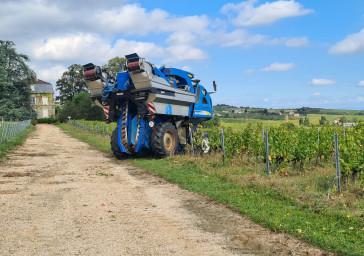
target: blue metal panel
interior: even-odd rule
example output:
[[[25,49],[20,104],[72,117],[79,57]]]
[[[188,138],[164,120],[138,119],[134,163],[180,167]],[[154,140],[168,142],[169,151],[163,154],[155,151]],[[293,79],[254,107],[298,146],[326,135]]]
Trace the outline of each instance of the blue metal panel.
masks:
[[[145,146],[146,147],[149,149],[151,149],[150,141],[151,139],[152,127],[151,129],[148,125],[148,123],[146,123],[147,128],[146,129],[145,134],[144,132],[143,138]]]
[[[129,79],[130,81],[130,76],[128,72],[122,72],[117,74],[117,89],[124,90],[130,88]]]
[[[170,104],[166,104],[165,114],[170,115],[172,115],[172,106]]]
[[[165,68],[164,66],[160,68],[160,71],[166,76],[174,76],[179,77],[179,79],[182,85],[188,85],[190,88],[190,92],[194,93],[194,90],[191,79],[192,78],[195,76],[190,72],[175,68]]]
[[[169,83],[170,83],[170,79],[167,78],[159,69],[154,67],[153,70],[156,74],[157,75],[162,78],[163,78]]]
[[[196,99],[196,102],[194,106],[194,111],[192,114],[193,117],[198,118],[198,117],[205,118],[212,118],[213,116],[213,111],[211,101],[212,103],[210,96],[206,90],[202,85],[198,85],[197,88],[197,92],[200,90],[200,93],[197,93],[196,97],[198,96],[200,98]]]
[[[135,140],[137,131],[138,120],[138,116],[136,114],[136,117],[135,115],[133,119],[132,117],[130,124],[128,128],[128,138],[129,136],[128,140],[130,143],[134,145],[135,144]]]

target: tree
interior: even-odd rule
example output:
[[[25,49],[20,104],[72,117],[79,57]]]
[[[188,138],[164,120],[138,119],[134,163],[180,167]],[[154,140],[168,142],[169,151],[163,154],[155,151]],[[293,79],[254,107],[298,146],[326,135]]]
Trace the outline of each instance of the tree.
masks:
[[[319,124],[322,126],[326,125],[328,123],[326,117],[325,116],[321,116],[320,121],[319,119]]]
[[[115,74],[117,74],[119,72],[120,68],[119,68],[121,63],[122,64],[126,62],[126,60],[125,58],[116,56],[108,61],[108,64],[103,67],[107,68],[107,69]]]
[[[66,102],[67,101],[72,101],[75,95],[81,92],[87,91],[87,87],[86,82],[84,75],[83,68],[80,64],[74,64],[68,67],[68,71],[65,71],[62,76],[56,83],[56,87],[60,94],[60,95],[56,97],[56,100],[60,100],[62,104]]]
[[[309,118],[306,116],[304,119],[303,123],[305,126],[309,126],[310,125]]]
[[[35,73],[30,69],[26,63],[30,58],[26,55],[17,53],[13,42],[0,40],[0,116],[4,117],[7,119],[18,119],[22,120],[35,118],[36,114],[30,105],[30,84],[34,81]]]
[[[344,125],[347,121],[347,120],[346,116],[341,116],[340,119],[341,124]]]
[[[66,101],[63,106],[62,110],[60,112],[58,119],[63,122],[67,121],[69,115],[72,119],[76,119],[95,120],[104,121],[106,118],[103,110],[92,101],[88,92],[82,92],[74,96],[73,101]]]
[[[268,115],[269,113],[268,109],[264,109],[263,112],[264,115]]]

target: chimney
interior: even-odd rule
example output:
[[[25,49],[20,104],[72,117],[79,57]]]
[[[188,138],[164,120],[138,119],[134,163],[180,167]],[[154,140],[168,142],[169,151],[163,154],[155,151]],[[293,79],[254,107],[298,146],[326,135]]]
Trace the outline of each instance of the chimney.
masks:
[[[34,78],[36,82],[37,80],[38,82],[38,79],[36,73]]]

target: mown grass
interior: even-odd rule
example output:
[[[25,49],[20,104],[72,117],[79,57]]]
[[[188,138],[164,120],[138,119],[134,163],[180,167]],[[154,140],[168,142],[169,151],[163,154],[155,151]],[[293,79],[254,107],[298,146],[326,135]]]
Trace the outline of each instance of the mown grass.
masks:
[[[220,154],[209,157],[194,157],[182,155],[162,159],[157,159],[150,157],[133,158],[128,160],[136,165],[175,183],[186,189],[205,195],[231,207],[245,215],[250,216],[252,220],[278,232],[287,232],[312,244],[317,245],[327,250],[337,252],[344,255],[364,255],[364,231],[363,196],[364,192],[362,184],[353,185],[341,194],[332,194],[330,200],[326,200],[327,194],[326,189],[330,188],[331,172],[330,166],[313,167],[302,173],[291,170],[287,173],[276,172],[269,177],[264,174],[263,165],[252,160],[238,159],[222,163]],[[60,127],[72,135],[91,144],[103,151],[110,153],[109,138],[92,135],[62,123]]]
[[[21,133],[14,137],[13,137],[6,141],[1,144],[0,145],[0,161],[1,163],[6,156],[7,152],[22,144],[28,136],[35,128],[33,125],[30,125]]]

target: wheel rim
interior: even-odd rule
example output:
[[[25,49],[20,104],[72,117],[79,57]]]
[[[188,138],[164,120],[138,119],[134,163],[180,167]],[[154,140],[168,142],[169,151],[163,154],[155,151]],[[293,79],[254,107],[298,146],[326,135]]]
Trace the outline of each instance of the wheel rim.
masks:
[[[171,132],[166,132],[164,136],[164,140],[163,138],[165,148],[167,151],[172,152],[174,150],[176,142],[175,141],[175,137],[173,133]]]

